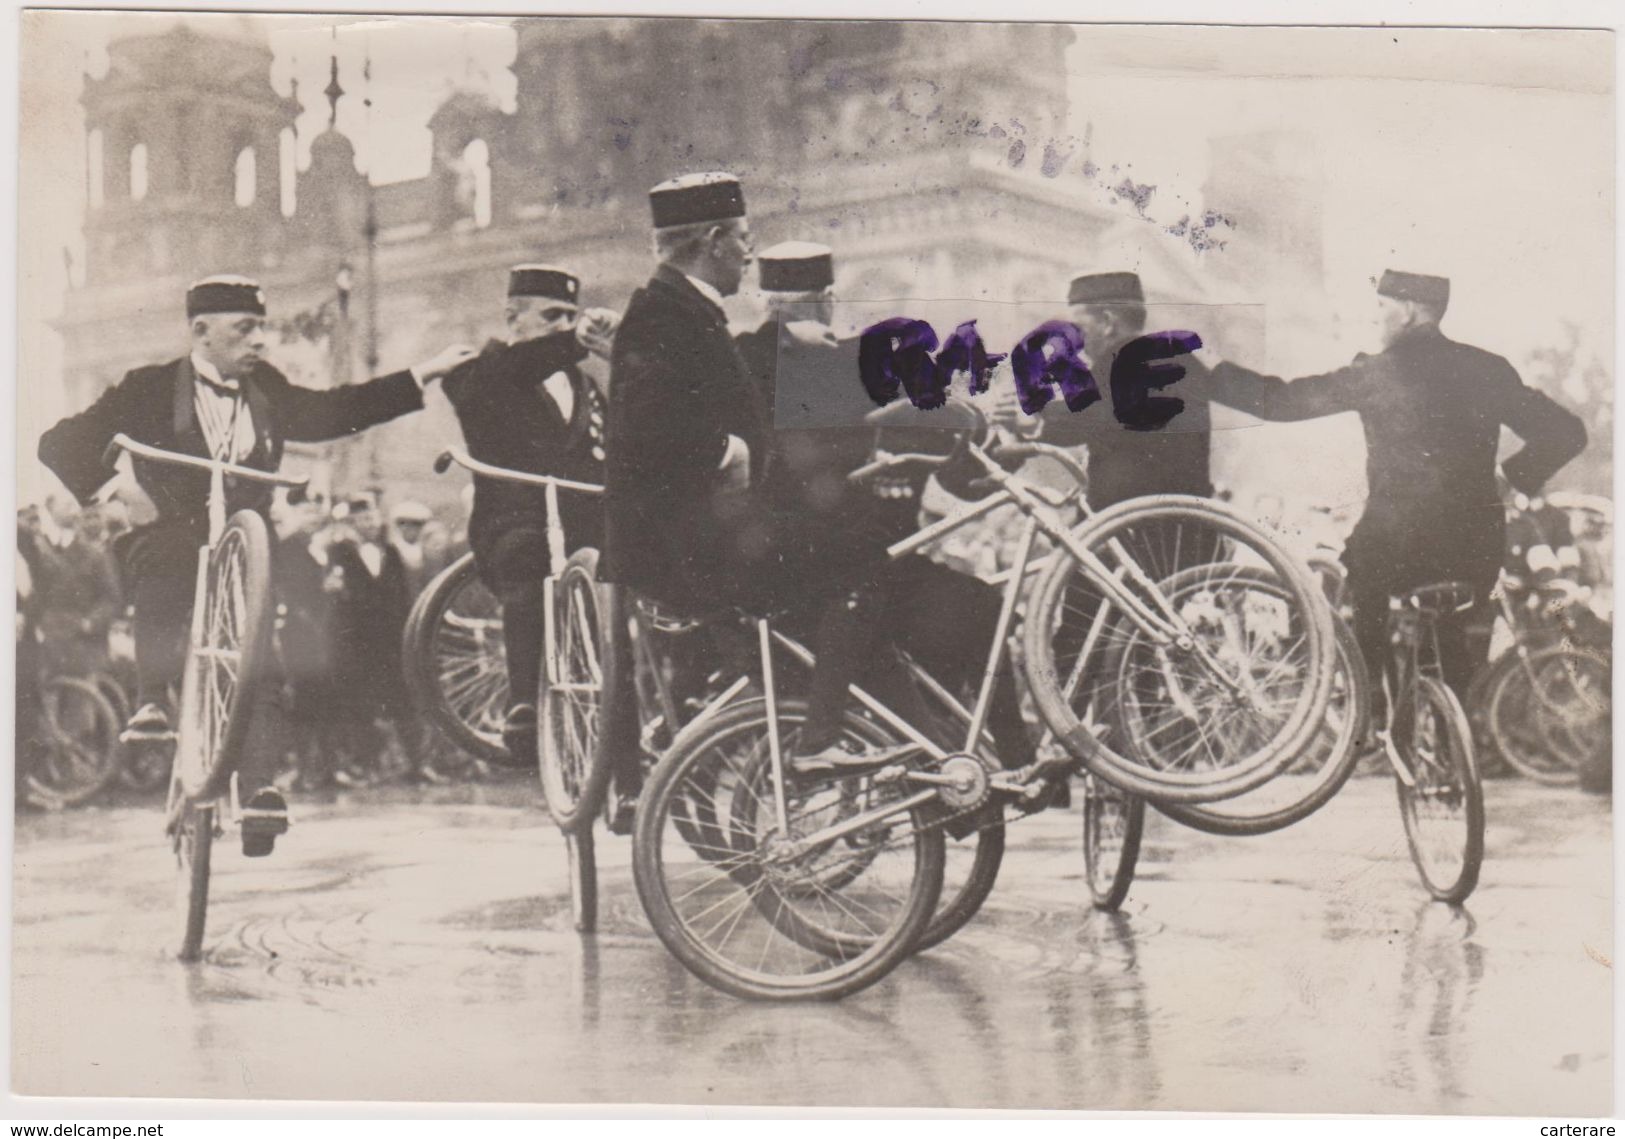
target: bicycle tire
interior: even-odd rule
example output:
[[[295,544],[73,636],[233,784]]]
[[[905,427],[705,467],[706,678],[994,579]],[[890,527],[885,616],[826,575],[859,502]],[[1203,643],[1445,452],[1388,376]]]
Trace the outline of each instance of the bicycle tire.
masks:
[[[189,668],[193,668],[198,688],[188,709],[183,684],[176,769],[183,793],[195,801],[224,796],[246,742],[260,694],[259,687],[270,647],[272,613],[269,529],[263,516],[244,509],[231,517],[211,553],[206,572],[202,652],[189,646]],[[230,694],[218,700],[203,700],[200,693],[219,691],[227,685],[228,672],[221,663],[230,652],[236,655],[236,673],[229,676]],[[188,732],[197,743],[197,769],[181,758]]]
[[[116,710],[95,682],[78,677],[59,676],[48,679],[39,691],[44,750],[24,779],[29,803],[49,810],[84,804],[106,789],[118,776],[122,759],[118,738],[123,724]],[[71,703],[73,715],[63,711]]]
[[[833,957],[801,944],[808,930],[782,924],[767,907],[755,905],[752,893],[765,878],[760,851],[741,846],[748,837],[730,825],[725,860],[698,858],[698,870],[716,869],[718,885],[741,885],[746,897],[727,912],[737,924],[749,912],[762,919],[750,930],[763,946],[752,967],[730,961],[703,944],[676,906],[706,887],[690,887],[677,899],[666,876],[665,825],[673,805],[686,799],[685,778],[741,742],[754,749],[767,732],[766,701],[753,699],[739,702],[685,729],[653,770],[638,807],[633,850],[634,879],[644,910],[661,941],[689,971],[711,986],[740,998],[759,1000],[836,1000],[878,982],[911,953],[934,913],[942,881],[945,842],[929,805],[910,807],[904,816],[911,827],[903,842],[910,850],[903,905],[884,930]],[[773,936],[810,965],[782,973],[766,972]],[[875,724],[851,712],[846,718],[847,729],[865,739],[883,735]],[[798,723],[805,714],[799,703],[786,701],[777,708],[781,722]],[[730,767],[737,788],[749,788],[738,769]],[[689,841],[674,824],[672,828],[679,849]]]
[[[614,612],[596,575],[599,554],[595,549],[583,548],[572,554],[553,585],[555,662],[544,661],[537,702],[539,713],[539,774],[546,805],[556,825],[567,834],[579,834],[591,829],[606,797],[612,767],[599,743],[603,718],[611,693],[608,673],[615,667],[609,651],[607,624]],[[553,689],[548,680],[549,672],[558,670],[566,684],[597,687],[596,704],[576,727],[591,733],[585,740],[570,737],[572,718],[581,719],[566,706],[575,693]],[[590,644],[591,654],[584,659],[583,675],[575,675],[575,662],[568,660],[570,646]]]
[[[1484,852],[1485,814],[1481,780],[1478,773],[1466,717],[1454,693],[1434,676],[1418,676],[1415,690],[1395,709],[1395,724],[1426,706],[1440,732],[1437,745],[1443,750],[1443,765],[1417,762],[1418,756],[1406,757],[1413,777],[1430,778],[1443,771],[1452,783],[1442,789],[1447,796],[1459,784],[1462,824],[1460,868],[1454,872],[1430,872],[1426,838],[1421,833],[1420,803],[1431,796],[1411,788],[1396,775],[1396,787],[1402,819],[1411,856],[1425,889],[1437,900],[1459,905],[1476,889]],[[1406,746],[1416,748],[1417,728],[1395,734],[1406,739]],[[1448,836],[1454,849],[1455,834]]]
[[[1270,786],[1216,804],[1194,805],[1152,801],[1159,812],[1175,821],[1205,833],[1235,837],[1252,837],[1277,831],[1311,816],[1339,793],[1353,773],[1360,757],[1359,745],[1370,717],[1370,685],[1360,650],[1351,628],[1341,617],[1334,615],[1333,622],[1339,657],[1334,676],[1334,690],[1342,677],[1345,709],[1337,733],[1329,742],[1322,733],[1310,741],[1309,749],[1329,747],[1328,757],[1321,762],[1309,788],[1294,801],[1268,809],[1255,809],[1249,800],[1259,798]],[[1192,573],[1199,573],[1202,567],[1193,567]]]
[[[924,952],[936,947],[957,933],[977,915],[996,884],[1006,847],[1006,827],[1000,823],[978,829],[967,841],[975,840],[975,850],[963,884],[951,893],[945,882],[936,910],[915,945],[914,952]]]
[[[181,923],[177,958],[185,963],[200,960],[205,935],[215,823],[215,805],[184,802],[172,841],[176,855]]]
[[[1029,687],[1042,718],[1064,747],[1089,769],[1133,795],[1171,802],[1200,803],[1236,796],[1258,787],[1285,768],[1315,731],[1328,702],[1336,653],[1330,608],[1320,586],[1306,566],[1259,526],[1227,507],[1191,496],[1165,495],[1128,500],[1097,514],[1073,530],[1073,539],[1084,546],[1101,545],[1133,527],[1153,528],[1184,517],[1227,539],[1240,541],[1292,590],[1296,613],[1303,615],[1307,654],[1305,680],[1286,720],[1265,745],[1212,773],[1150,770],[1089,729],[1070,706],[1064,694],[1052,638],[1075,562],[1062,548],[1040,582],[1023,633]],[[1169,575],[1147,574],[1156,582]]]
[[[1086,773],[1084,777],[1083,847],[1087,882],[1095,909],[1105,912],[1117,912],[1126,899],[1136,871],[1143,835],[1145,800],[1125,792],[1099,777]],[[1112,858],[1102,854],[1101,816],[1108,801],[1123,818],[1123,831],[1116,857]]]
[[[471,552],[466,552],[440,572],[424,589],[403,634],[405,680],[417,708],[452,745],[478,759],[501,763],[508,758],[501,734],[501,718],[509,703],[505,654],[500,619],[483,619],[479,625],[464,630],[447,625],[447,615],[466,592],[473,599],[483,587]],[[454,707],[446,691],[442,657],[451,657],[454,651],[473,660],[474,675],[466,681],[473,705],[466,714]],[[484,607],[496,606],[493,598]]]
[[[1578,782],[1580,765],[1586,758],[1586,750],[1570,738],[1556,737],[1541,721],[1548,710],[1536,686],[1553,663],[1568,660],[1592,664],[1606,678],[1611,671],[1605,658],[1591,650],[1553,644],[1533,649],[1526,658],[1514,650],[1508,653],[1507,665],[1496,674],[1489,687],[1485,720],[1487,732],[1498,754],[1520,775],[1549,786],[1569,786]]]

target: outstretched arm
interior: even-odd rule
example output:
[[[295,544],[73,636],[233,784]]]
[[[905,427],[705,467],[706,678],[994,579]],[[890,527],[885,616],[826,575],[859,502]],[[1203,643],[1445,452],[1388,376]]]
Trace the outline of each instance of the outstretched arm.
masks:
[[[320,442],[352,434],[423,407],[422,388],[475,355],[472,349],[455,344],[413,368],[360,383],[319,390],[287,384],[280,395],[277,408],[284,437],[291,441]]]
[[[1378,365],[1377,358],[1362,356],[1346,367],[1325,374],[1303,377],[1290,381],[1256,372],[1228,362],[1219,361],[1202,375],[1193,375],[1189,384],[1178,394],[1200,396],[1267,421],[1290,422],[1322,417],[1358,409],[1359,392],[1369,385],[1368,371]]]

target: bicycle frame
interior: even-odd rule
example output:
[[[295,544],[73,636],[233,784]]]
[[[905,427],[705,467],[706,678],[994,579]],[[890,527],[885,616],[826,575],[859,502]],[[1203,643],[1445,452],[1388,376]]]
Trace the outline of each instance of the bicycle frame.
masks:
[[[1113,571],[1050,514],[1076,499],[1088,517],[1092,515],[1081,496],[1087,475],[1075,458],[1055,446],[1028,442],[1005,448],[1008,457],[1049,457],[1062,464],[1077,479],[1075,489],[1056,498],[997,464],[975,443],[967,447],[999,489],[963,511],[932,523],[887,548],[888,560],[900,559],[1006,504],[1014,504],[1026,515],[1013,566],[1004,573],[1001,607],[974,704],[966,715],[965,745],[957,754],[943,749],[901,715],[857,684],[849,685],[849,694],[872,714],[938,762],[954,754],[975,755],[986,726],[998,671],[1003,662],[1021,588],[1032,566],[1032,552],[1037,535],[1042,532],[1075,559],[1111,603],[1099,606],[1083,649],[1064,689],[1070,695],[1081,681],[1084,666],[1114,604],[1157,647],[1175,646],[1198,653],[1236,692],[1240,690],[1183,628],[1183,622],[1173,606],[1114,538],[1108,545],[1120,565]],[[831,842],[938,797],[937,786],[958,782],[950,777],[895,765],[875,771],[876,778],[924,784],[924,789],[859,814],[787,844],[779,857],[792,858],[799,851]],[[765,695],[776,812],[782,833],[788,835],[788,805],[772,653],[775,643],[806,664],[813,664],[813,654],[762,619],[756,621],[762,683]],[[1042,760],[1024,769],[988,774],[988,784],[992,789],[1023,794],[1030,786]],[[852,472],[853,480],[902,462],[943,462],[935,456],[889,456]],[[702,709],[691,725],[714,715],[747,685],[748,678],[742,677]],[[964,707],[931,678],[932,693],[963,713]],[[1121,577],[1128,577],[1151,597],[1149,606],[1122,584]],[[916,675],[930,676],[914,665]]]
[[[1415,788],[1416,780],[1408,762],[1393,741],[1396,712],[1401,695],[1412,706],[1417,700],[1418,679],[1424,675],[1443,680],[1438,642],[1437,615],[1423,605],[1415,595],[1390,598],[1389,628],[1394,647],[1385,665],[1382,680],[1387,705],[1385,713],[1384,751],[1398,778],[1408,787]],[[1473,600],[1469,595],[1468,602],[1456,607],[1456,613],[1471,607]]]
[[[209,562],[225,530],[227,521],[224,479],[228,477],[293,489],[307,485],[308,479],[290,478],[216,459],[181,454],[142,444],[121,433],[112,438],[104,457],[111,466],[121,451],[139,459],[202,470],[209,474],[207,538],[198,550],[194,584],[193,608],[177,713],[180,722],[172,734],[176,746],[166,808],[166,824],[174,825],[188,806],[201,806],[205,797],[224,802],[233,821],[240,819],[237,771],[233,769],[227,789],[221,795],[200,797],[186,791],[183,771],[196,770],[205,761],[200,752],[204,742],[196,738],[194,717],[186,713],[199,699],[198,661],[211,650],[205,649],[207,587]]]
[[[545,489],[546,535],[549,553],[549,572],[544,582],[544,646],[543,663],[548,686],[558,686],[561,691],[577,690],[579,686],[560,681],[557,674],[556,649],[557,643],[556,584],[567,563],[565,540],[559,505],[559,493],[564,490],[599,496],[605,491],[602,486],[546,475],[538,475],[492,466],[474,459],[460,448],[450,447],[435,460],[434,469],[442,474],[454,463],[480,476]],[[591,656],[590,665],[597,682],[601,683],[602,665],[597,659],[597,637],[588,629],[582,640]]]

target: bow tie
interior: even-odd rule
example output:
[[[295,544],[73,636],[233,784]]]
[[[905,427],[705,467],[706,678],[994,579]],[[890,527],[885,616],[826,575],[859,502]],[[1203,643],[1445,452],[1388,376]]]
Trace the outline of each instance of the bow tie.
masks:
[[[198,382],[219,393],[235,397],[239,396],[243,393],[240,385],[234,382],[228,382],[207,377],[200,372],[195,375]]]

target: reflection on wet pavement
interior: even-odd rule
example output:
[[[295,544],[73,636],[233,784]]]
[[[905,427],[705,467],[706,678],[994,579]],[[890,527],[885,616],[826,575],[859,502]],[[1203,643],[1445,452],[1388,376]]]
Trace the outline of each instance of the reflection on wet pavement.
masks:
[[[272,859],[251,861],[220,847],[205,961],[188,969],[165,956],[174,886],[155,808],[123,808],[19,817],[15,891],[14,1082],[18,1093],[560,1102],[634,1102],[1589,1115],[1611,1110],[1611,822],[1606,803],[1510,781],[1490,784],[1489,854],[1480,890],[1464,910],[1428,903],[1411,869],[1389,784],[1358,779],[1323,813],[1274,837],[1218,840],[1150,817],[1140,875],[1121,916],[1087,909],[1077,814],[1052,812],[1014,826],[1000,884],[981,916],[950,942],[905,964],[880,985],[838,1004],[763,1007],[712,992],[667,955],[646,925],[632,888],[627,841],[600,837],[601,933],[585,939],[572,932],[561,843],[529,787],[378,793],[307,805]]]

